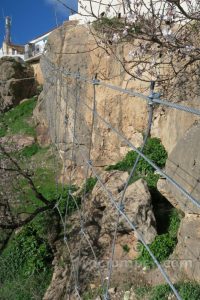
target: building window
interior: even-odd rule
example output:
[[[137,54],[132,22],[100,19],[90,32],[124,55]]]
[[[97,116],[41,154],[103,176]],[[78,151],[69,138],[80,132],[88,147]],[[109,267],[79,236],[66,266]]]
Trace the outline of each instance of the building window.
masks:
[[[40,52],[40,47],[41,46],[37,45],[36,44],[35,49],[36,54]]]

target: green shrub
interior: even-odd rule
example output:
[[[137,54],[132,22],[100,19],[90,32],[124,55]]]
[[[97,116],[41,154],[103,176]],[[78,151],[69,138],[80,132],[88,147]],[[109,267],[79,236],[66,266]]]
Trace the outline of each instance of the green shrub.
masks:
[[[61,195],[60,194],[59,208],[63,216],[67,213],[68,216],[78,209],[79,206],[80,208],[81,202],[81,196],[79,195],[74,195],[73,198],[71,194],[72,194],[79,189],[74,185],[70,186],[65,186],[63,191]]]
[[[97,178],[93,177],[90,177],[89,179],[88,177],[82,189],[81,194],[84,193],[89,194],[87,193],[91,193],[93,189],[97,182]]]
[[[177,284],[176,286],[183,300],[196,300],[200,299],[200,285],[194,282],[184,282],[186,283]]]
[[[122,246],[124,252],[129,253],[130,249],[130,247],[126,244]]]
[[[59,192],[58,199],[59,207],[61,214],[64,216],[67,211],[68,216],[69,215],[71,214],[75,211],[81,206],[81,200],[85,192],[87,194],[92,192],[93,189],[98,179],[91,177],[87,179],[86,182],[82,188],[77,194],[72,197],[71,193],[72,194],[78,190],[77,186],[73,185],[71,187],[69,186],[64,186],[61,191],[60,189]]]
[[[157,165],[158,167],[163,168],[165,165],[167,157],[167,153],[164,147],[161,143],[160,139],[156,138],[149,138],[144,149],[143,153]],[[157,184],[158,178],[159,180],[159,175],[154,173],[154,169],[147,161],[142,158],[140,158],[136,169],[135,176],[130,180],[130,184],[140,178],[142,178],[146,180],[149,187],[151,188],[155,188]],[[109,166],[105,169],[108,170],[117,170],[126,171],[130,172],[135,162],[138,155],[137,152],[133,151],[129,151],[123,159],[114,165]],[[137,149],[141,150],[140,148]]]
[[[21,232],[14,237],[9,243],[7,248],[3,252],[0,257],[0,263],[1,267],[0,274],[0,283],[4,282],[5,278],[9,279],[14,277],[18,274],[22,274],[26,276],[37,273],[37,272],[46,270],[52,258],[52,254],[50,249],[46,241],[41,238],[37,233],[33,225],[30,224],[21,230]]]
[[[164,234],[156,236],[155,240],[151,243],[149,247],[152,252],[159,262],[161,262],[168,258],[171,253],[172,253],[174,248],[176,244],[176,240],[171,237],[167,232],[166,234]],[[138,262],[139,262],[143,265],[148,267],[152,267],[155,266],[155,265],[149,253],[143,245],[144,244],[140,244],[140,255],[138,258]]]
[[[41,149],[39,145],[36,143],[32,144],[34,145],[28,146],[22,149],[19,153],[19,155],[25,157],[29,158],[36,154]]]
[[[158,235],[155,239],[149,246],[150,249],[159,262],[162,262],[168,258],[173,251],[177,243],[177,234],[180,223],[181,217],[179,213],[178,213],[176,209],[173,209],[170,215],[169,224],[167,231],[167,233],[162,234]],[[152,259],[149,253],[143,245],[141,243],[139,248],[140,252],[139,256],[136,260],[144,266],[151,267],[155,266],[155,264]]]
[[[43,218],[36,218],[36,219],[27,225],[17,234],[12,237],[7,246],[1,254],[0,257],[0,299],[20,299],[42,299],[45,291],[51,279],[52,271],[51,263],[53,258],[52,252],[46,238],[43,237],[39,223],[42,219],[47,219],[45,215],[43,213]],[[49,219],[47,223],[43,225],[47,228],[51,220]]]

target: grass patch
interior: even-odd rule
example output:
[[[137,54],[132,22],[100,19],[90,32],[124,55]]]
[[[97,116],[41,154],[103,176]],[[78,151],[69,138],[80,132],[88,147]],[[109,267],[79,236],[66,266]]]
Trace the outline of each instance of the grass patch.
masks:
[[[147,286],[149,287],[141,287],[136,289],[135,291],[136,293],[137,299],[141,299],[143,297],[147,296],[149,300],[168,300],[170,295],[173,295],[173,293],[168,285],[160,285],[153,287]],[[200,285],[195,282],[183,282],[175,284],[175,288],[177,289],[180,295],[183,300],[199,300],[200,298]]]
[[[99,296],[102,296],[103,295],[105,291],[105,287],[98,287],[100,288],[90,289],[84,292],[82,296],[83,300],[91,300],[95,299]]]
[[[34,97],[22,103],[5,113],[0,116],[0,137],[2,137],[6,135],[19,134],[25,134],[35,136],[35,129],[33,125],[31,124],[30,120],[32,116],[33,111],[36,105],[36,100],[38,100]]]
[[[25,277],[18,275],[14,278],[11,280],[5,280],[2,286],[0,283],[0,299],[3,300],[28,300],[30,299],[35,300],[42,299],[51,280],[52,275],[52,271],[48,269],[48,270],[41,272],[36,275],[33,275]]]
[[[178,229],[180,225],[181,217],[180,213],[175,209],[173,209],[170,214],[169,219],[169,224],[167,230],[167,232],[156,236],[155,240],[149,245],[150,250],[152,251],[154,255],[160,263],[166,260],[172,253],[177,243],[177,235]],[[150,268],[155,266],[155,264],[152,259],[149,253],[143,245],[144,244],[140,244],[139,250],[140,252],[139,256],[137,260],[140,264],[146,267]]]
[[[18,152],[14,153],[14,157],[18,159],[18,163],[19,163],[22,169],[27,170],[38,191],[48,200],[54,200],[58,198],[58,194],[60,193],[62,189],[60,185],[58,190],[57,186],[56,177],[60,169],[60,162],[57,157],[54,158],[52,149],[50,147],[42,148],[37,144],[32,144],[34,145],[26,147]],[[14,185],[15,189],[13,192],[16,196],[18,201],[13,205],[13,210],[17,213],[31,213],[37,208],[43,205],[37,198],[31,188],[29,184],[27,179],[22,176],[18,176]]]

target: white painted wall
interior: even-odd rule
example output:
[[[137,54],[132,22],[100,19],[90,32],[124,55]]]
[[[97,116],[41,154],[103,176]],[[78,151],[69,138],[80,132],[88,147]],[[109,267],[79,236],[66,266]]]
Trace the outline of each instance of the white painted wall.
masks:
[[[1,48],[0,51],[0,58],[7,56],[12,57],[19,57],[23,59],[24,61],[24,55],[22,54],[17,53],[16,49],[14,52],[13,52],[11,48],[8,48],[8,52],[7,50],[6,52],[4,48]]]
[[[125,7],[126,12],[128,12],[127,4],[127,0],[78,0],[78,13],[80,14],[75,14],[69,17],[69,20],[77,20],[81,23],[87,23],[96,19],[92,16],[92,11],[96,17],[100,17],[101,13],[104,11],[107,17],[113,17],[117,15],[119,13],[124,14],[124,5]],[[163,1],[157,1],[153,1],[155,11],[160,13],[164,10],[165,12],[167,9],[167,7]],[[151,5],[151,1],[149,0],[145,0],[141,10],[140,9],[140,13],[147,13],[148,9]],[[191,3],[193,7],[193,12],[199,11],[200,7],[199,0],[191,0]],[[186,12],[189,12],[188,6],[185,0],[181,5]],[[130,1],[131,4],[134,1]],[[111,5],[110,9],[109,5]]]
[[[47,41],[48,35],[49,37],[50,32],[46,34],[29,42],[29,44],[25,45],[25,60],[27,60],[31,58],[37,57],[37,56],[42,54],[44,51],[45,46]]]
[[[103,13],[104,12],[107,17],[113,17],[118,15],[118,13],[124,14],[124,9],[123,0],[98,0],[100,1],[94,0],[79,0],[78,3],[78,13],[80,14],[75,14],[69,17],[69,20],[79,20],[81,24],[82,23],[87,23],[96,19],[92,15],[93,13],[96,17],[100,17],[101,13]]]

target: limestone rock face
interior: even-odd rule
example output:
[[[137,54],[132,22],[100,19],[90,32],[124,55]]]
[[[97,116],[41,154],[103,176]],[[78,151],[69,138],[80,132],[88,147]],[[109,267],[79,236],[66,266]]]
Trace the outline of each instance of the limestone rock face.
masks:
[[[51,67],[50,62],[66,71],[77,72],[79,67],[81,75],[92,79],[98,72],[98,78],[108,83],[114,84],[118,86],[133,88],[137,90],[141,89],[142,84],[131,81],[129,77],[122,69],[119,62],[116,62],[115,57],[106,55],[102,49],[97,47],[94,38],[85,26],[76,26],[71,22],[66,22],[62,27],[51,34],[48,40],[47,49],[45,55],[41,60],[41,67],[44,77],[44,88],[35,111],[35,118],[38,125],[49,129],[51,140],[57,144],[64,161],[71,159],[71,151],[73,138],[74,120],[76,106],[78,112],[75,126],[76,132],[76,138],[79,140],[80,148],[87,156],[90,143],[90,138],[92,119],[92,113],[88,107],[93,108],[93,103],[94,87],[81,81],[77,83],[75,79],[65,76],[59,72],[55,72],[55,68]],[[130,97],[121,93],[102,86],[96,86],[96,106],[98,114],[109,122],[117,129],[127,137],[136,147],[140,146],[143,140],[143,133],[147,125],[147,119],[148,115],[146,102],[136,97]],[[130,149],[125,142],[119,139],[115,133],[114,133],[102,123],[98,117],[95,117],[94,124],[94,129],[92,139],[92,150],[91,154],[94,166],[99,167],[114,163],[124,156]],[[75,153],[76,167],[82,167],[84,163],[79,151]]]
[[[34,73],[31,67],[27,65],[21,60],[8,57],[4,57],[0,59],[0,112],[3,112],[15,106],[20,103],[20,101],[26,98],[29,98],[36,94],[36,86],[35,79],[24,79],[29,78],[34,76]]]
[[[178,235],[178,243],[174,252],[174,257],[180,261],[180,266],[179,266],[189,279],[192,280],[200,281],[200,263],[199,259],[200,255],[200,249],[199,245],[200,237],[200,216],[193,214],[188,214],[182,219]]]
[[[124,211],[128,217],[130,221],[138,227],[142,236],[145,238],[146,243],[151,243],[154,239],[156,235],[156,229],[155,231],[156,224],[154,215],[152,210],[151,201],[151,196],[148,189],[146,182],[141,179],[128,186],[125,195],[123,203],[124,207]],[[103,191],[99,183],[97,183],[93,191],[92,196],[91,206],[89,214],[92,214],[92,218],[96,218],[96,221],[98,221],[101,228],[101,235],[114,233],[116,226],[116,222],[118,214],[116,207],[109,197],[107,193]],[[118,171],[114,171],[110,173],[106,173],[102,176],[102,180],[106,187],[113,196],[113,200],[116,201],[116,205],[119,205],[121,200],[125,183],[129,174]],[[119,218],[118,232],[130,233],[132,230],[130,226],[121,214]],[[102,211],[102,217],[99,212]],[[98,220],[99,216],[101,218]]]
[[[179,184],[183,186],[186,191],[190,194],[200,203],[200,143],[200,124],[195,124],[190,128],[181,140],[177,144],[169,156],[166,163],[166,173],[171,177],[175,179]],[[171,202],[173,206],[177,207],[185,213],[189,213],[200,214],[200,209],[194,204],[189,200],[170,183],[164,179],[160,179],[157,186],[160,192]]]
[[[159,107],[154,113],[154,118],[151,133],[151,137],[159,137],[168,153],[169,155],[176,145],[178,141],[182,138],[188,129],[196,122],[200,120],[200,117],[196,115],[175,109],[164,107]],[[200,110],[200,103],[199,99],[193,97],[188,101],[182,101],[178,103],[185,106],[189,106]]]
[[[97,47],[95,39],[86,26],[81,26],[71,21],[54,31],[49,37],[45,55],[41,60],[41,67],[44,78],[44,88],[35,111],[35,118],[39,128],[41,142],[47,143],[47,130],[52,141],[56,143],[64,162],[69,166],[73,141],[73,131],[75,127],[76,135],[80,145],[80,149],[87,157],[90,140],[92,117],[91,109],[94,105],[93,98],[94,92],[92,84],[76,80],[65,75],[67,71],[74,73],[80,72],[81,76],[91,79],[97,74],[97,78],[104,82],[124,88],[132,89],[148,95],[149,84],[135,80],[125,72],[115,55],[106,53],[101,47]],[[96,86],[96,109],[99,115],[120,132],[137,147],[141,145],[143,138],[143,134],[147,126],[148,112],[146,101],[140,98],[129,96],[103,86]],[[199,117],[188,113],[165,107],[155,107],[151,135],[160,138],[166,149],[170,153],[185,133]],[[125,142],[121,139],[96,116],[94,122],[91,157],[95,167],[102,167],[119,161],[130,149]],[[77,172],[73,176],[77,179],[77,173],[80,180],[84,178],[83,158],[78,150],[75,155]],[[117,53],[117,57],[127,57],[131,46],[125,43],[124,45],[113,45],[113,53]],[[196,97],[185,97],[179,104],[200,108],[200,103]],[[78,112],[74,127],[74,120],[76,108]]]

